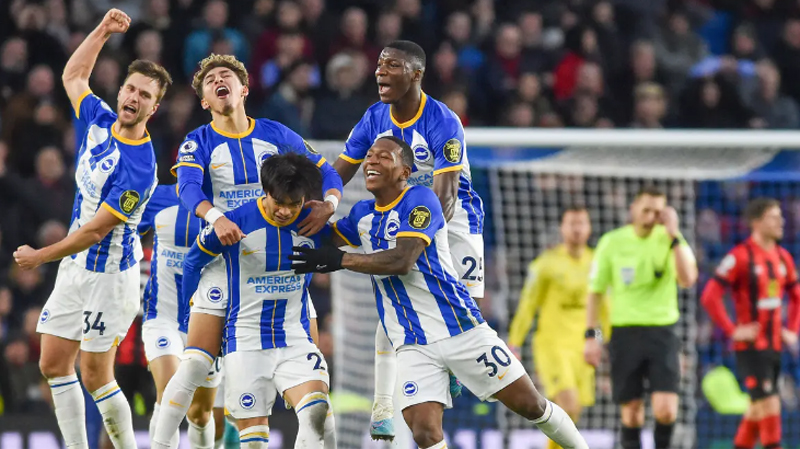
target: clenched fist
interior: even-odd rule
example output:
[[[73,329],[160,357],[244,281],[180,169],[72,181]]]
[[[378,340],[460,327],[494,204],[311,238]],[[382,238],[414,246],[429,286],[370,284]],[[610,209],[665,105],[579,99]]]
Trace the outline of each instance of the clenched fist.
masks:
[[[107,34],[120,33],[126,33],[130,26],[131,18],[125,13],[118,9],[111,9],[105,15],[100,25]]]

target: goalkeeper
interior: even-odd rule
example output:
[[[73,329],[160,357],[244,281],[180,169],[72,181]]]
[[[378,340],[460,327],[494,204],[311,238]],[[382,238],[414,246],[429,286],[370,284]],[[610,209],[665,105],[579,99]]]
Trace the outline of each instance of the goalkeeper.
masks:
[[[587,243],[591,233],[591,223],[587,208],[574,206],[564,210],[561,217],[560,232],[563,244],[545,251],[530,264],[527,279],[521,294],[517,311],[511,323],[509,335],[509,346],[518,356],[538,311],[538,321],[533,342],[536,371],[547,396],[564,409],[576,423],[579,419],[582,407],[594,405],[594,368],[583,360],[584,326],[586,319],[586,300],[589,272],[593,254]],[[548,449],[558,448],[557,444],[550,439]]]
[[[681,344],[674,328],[679,316],[677,284],[684,288],[690,287],[697,281],[697,266],[693,253],[680,234],[676,210],[667,206],[665,194],[653,187],[645,187],[637,195],[630,208],[632,223],[602,235],[595,252],[590,278],[587,306],[587,326],[584,354],[587,362],[596,367],[601,359],[600,333],[596,328],[600,301],[607,290],[611,290],[610,318],[613,334],[609,344],[613,398],[621,407],[621,444],[624,449],[641,449],[640,433],[644,422],[644,380],[648,381],[654,418],[656,422],[654,437],[656,449],[665,449],[669,447],[678,408],[678,389],[680,378],[679,354]]]

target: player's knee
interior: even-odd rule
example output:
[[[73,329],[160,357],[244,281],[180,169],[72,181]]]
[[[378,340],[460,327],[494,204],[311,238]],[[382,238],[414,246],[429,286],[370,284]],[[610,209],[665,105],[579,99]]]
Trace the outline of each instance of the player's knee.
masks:
[[[71,374],[68,365],[59,360],[52,358],[41,357],[39,361],[39,368],[41,373],[45,378],[49,379],[66,376]]]
[[[666,406],[661,406],[657,408],[654,406],[653,413],[654,418],[658,423],[665,424],[669,424],[675,422],[677,418],[677,412],[670,407]]]
[[[187,419],[196,425],[200,427],[205,427],[210,420],[212,411],[205,406],[205,404],[199,404],[194,401],[190,405],[187,414]]]
[[[522,402],[518,408],[514,411],[526,419],[531,421],[542,417],[545,413],[547,405],[547,399],[537,391],[537,394]]]
[[[208,375],[213,363],[213,359],[205,352],[201,350],[193,348],[187,348],[181,358],[181,363],[179,367],[179,371],[183,371],[187,374],[179,377],[184,378],[196,388],[201,384]]]
[[[431,422],[419,422],[413,424],[412,432],[414,440],[418,447],[423,448],[427,448],[437,444],[443,440],[443,432],[440,425],[438,426]]]

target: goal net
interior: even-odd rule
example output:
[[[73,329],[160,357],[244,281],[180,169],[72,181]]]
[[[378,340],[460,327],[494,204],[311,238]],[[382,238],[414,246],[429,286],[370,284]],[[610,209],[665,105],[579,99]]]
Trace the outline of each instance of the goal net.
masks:
[[[487,295],[480,305],[491,325],[504,337],[526,275],[526,267],[542,250],[558,243],[559,212],[567,205],[580,204],[589,208],[593,226],[592,246],[603,233],[625,224],[633,195],[645,184],[654,184],[667,193],[669,203],[679,211],[682,232],[695,251],[701,272],[697,287],[680,292],[681,319],[678,328],[683,344],[681,354],[680,410],[672,447],[689,448],[731,447],[740,416],[720,416],[709,407],[698,387],[703,375],[715,366],[724,365],[736,371],[732,352],[698,305],[699,293],[723,254],[748,235],[740,214],[748,199],[766,195],[781,200],[788,223],[783,243],[794,256],[800,253],[800,152],[784,151],[800,142],[797,133],[763,132],[690,132],[499,130],[466,130],[475,187],[484,200],[487,214],[485,230]],[[367,434],[373,386],[374,333],[377,317],[370,283],[365,276],[341,271],[332,276],[335,354],[333,361],[333,383],[339,440],[341,448],[383,447],[370,442]],[[448,447],[463,449],[530,449],[544,447],[545,439],[533,426],[494,403],[481,403],[467,391],[444,416]],[[579,427],[595,449],[618,448],[619,411],[611,401],[608,367],[606,362],[598,371],[596,405],[584,411]],[[786,355],[780,386],[784,407],[784,443],[788,448],[800,445],[797,379],[800,374],[795,358]],[[356,201],[372,197],[365,190],[360,172],[345,189],[345,198],[336,215],[347,212]],[[344,146],[340,143],[318,143],[314,146],[332,162]],[[535,379],[535,365],[528,340],[523,351],[525,366]],[[644,448],[652,448],[652,434],[645,431]],[[408,437],[395,446],[415,447]],[[652,428],[652,417],[648,412],[646,428]]]

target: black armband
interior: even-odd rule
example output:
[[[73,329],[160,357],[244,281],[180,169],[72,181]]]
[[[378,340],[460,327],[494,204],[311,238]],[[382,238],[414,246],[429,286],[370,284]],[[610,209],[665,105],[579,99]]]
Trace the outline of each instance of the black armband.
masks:
[[[585,339],[595,339],[600,340],[602,337],[602,333],[600,329],[595,328],[591,328],[586,330],[584,335]]]

